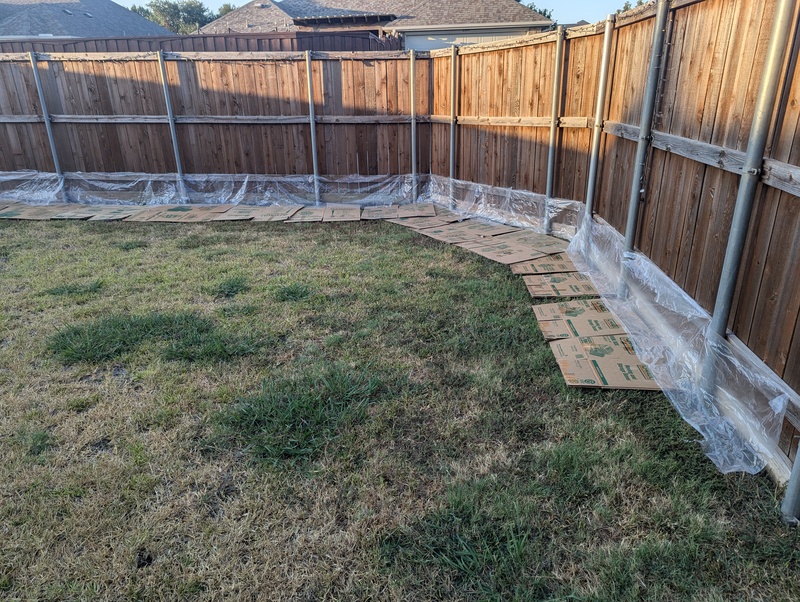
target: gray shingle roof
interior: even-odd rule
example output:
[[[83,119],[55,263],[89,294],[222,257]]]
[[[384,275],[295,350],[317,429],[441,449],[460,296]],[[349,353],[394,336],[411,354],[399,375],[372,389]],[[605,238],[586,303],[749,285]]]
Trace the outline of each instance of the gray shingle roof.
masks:
[[[111,37],[156,36],[173,35],[170,31],[109,0],[0,0],[0,37],[19,36],[37,37],[45,33],[58,37],[83,37],[88,38]]]
[[[225,33],[229,30],[240,32],[297,31],[297,25],[312,19],[320,20],[353,17],[381,17],[382,26],[389,29],[409,27],[456,25],[548,21],[542,15],[513,0],[282,0],[278,2],[270,0],[252,2],[200,28],[203,33]]]

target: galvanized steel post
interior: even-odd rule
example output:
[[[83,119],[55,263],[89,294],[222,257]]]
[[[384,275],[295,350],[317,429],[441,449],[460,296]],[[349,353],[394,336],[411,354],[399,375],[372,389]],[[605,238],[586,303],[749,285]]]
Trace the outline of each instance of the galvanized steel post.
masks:
[[[314,177],[314,186],[315,202],[318,206],[321,201],[317,144],[316,122],[314,98],[312,70],[312,58],[310,50],[306,50],[305,53],[307,73],[307,81],[309,108],[309,120],[311,140],[313,169]]]
[[[563,75],[564,26],[558,26],[557,31],[556,47],[553,73],[554,77],[552,87],[551,119],[548,158],[548,166],[546,186],[545,203],[544,229],[548,234],[551,230],[549,202],[553,197],[555,177],[555,164],[557,156],[557,150],[558,130],[560,118],[559,113],[561,97],[561,82]]]
[[[669,0],[658,0],[648,74],[643,102],[639,136],[634,166],[634,172],[629,199],[629,206],[625,238],[625,251],[629,253],[634,251],[637,228],[640,202],[644,194],[643,185],[647,154],[651,145],[652,133],[652,126],[658,88],[661,59],[661,54],[663,50],[669,9]]]
[[[450,116],[450,147],[449,166],[450,188],[450,203],[452,209],[455,205],[454,190],[454,181],[456,178],[456,142],[457,138],[458,80],[458,46],[454,44],[452,47],[451,64]]]
[[[590,155],[590,163],[587,186],[586,207],[585,215],[588,220],[592,220],[592,215],[596,190],[597,175],[602,134],[603,122],[608,83],[612,41],[616,18],[614,14],[609,14],[606,19],[603,50],[594,121],[592,143]]]
[[[176,172],[179,178],[179,185],[184,174],[182,164],[177,135],[175,122],[175,118],[169,90],[163,51],[159,50],[157,54],[158,58],[161,82],[163,89],[173,148],[175,163],[176,161]]]
[[[725,338],[745,244],[757,188],[761,178],[766,146],[772,125],[772,120],[783,73],[783,66],[791,32],[794,24],[796,0],[778,0],[755,108],[729,236],[710,328],[709,335],[720,340]],[[781,508],[786,522],[797,522],[800,517],[800,458],[795,463]],[[703,374],[703,386],[712,394],[717,390],[713,355],[706,359]]]
[[[417,151],[417,124],[416,101],[416,70],[415,63],[416,61],[415,52],[412,48],[410,51],[410,75],[409,73],[410,85],[411,119],[411,151],[412,173],[412,199],[416,202],[418,195]]]
[[[63,182],[63,176],[53,132],[51,118],[48,110],[38,67],[36,53],[31,51],[29,55],[31,65],[43,116],[50,147],[55,172]]]

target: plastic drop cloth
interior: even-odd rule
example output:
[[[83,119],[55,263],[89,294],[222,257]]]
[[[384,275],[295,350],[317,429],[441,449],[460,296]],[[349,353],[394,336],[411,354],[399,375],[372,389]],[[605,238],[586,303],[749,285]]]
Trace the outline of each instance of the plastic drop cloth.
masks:
[[[70,202],[82,204],[147,205],[197,203],[208,204],[251,204],[258,205],[315,204],[315,185],[313,176],[304,175],[290,176],[187,174],[179,179],[175,174],[97,173],[67,173],[62,177],[52,174],[33,172],[0,172],[0,194],[3,198],[39,205],[61,202]],[[397,176],[328,176],[319,179],[320,192],[325,202],[345,202],[350,204],[377,205],[413,201],[414,178],[409,175]]]
[[[639,253],[626,258],[622,236],[604,221],[583,220],[585,205],[574,200],[548,199],[540,194],[454,180],[439,176],[422,174],[417,176],[324,176],[318,180],[321,202],[363,205],[386,205],[395,203],[432,202],[466,214],[549,233],[572,241],[567,252],[579,268],[589,274],[609,308],[622,320],[641,359],[646,363],[680,415],[702,435],[703,450],[722,472],[742,471],[755,474],[778,454],[777,442],[788,402],[797,400],[796,394],[735,337],[728,341],[710,336],[710,316],[648,259]],[[62,202],[87,204],[148,205],[194,203],[217,204],[314,204],[316,200],[314,176],[212,175],[189,174],[179,178],[174,174],[105,174],[71,173],[61,176],[35,172],[0,173],[0,197],[38,205]]]
[[[587,219],[567,250],[576,266],[589,274],[607,306],[618,316],[629,332],[638,355],[650,367],[656,380],[680,415],[703,436],[701,444],[706,454],[723,473],[741,471],[754,474],[763,469],[770,460],[777,459],[779,435],[788,403],[797,395],[759,359],[737,339],[721,340],[710,331],[711,316],[643,254],[624,254],[624,239],[615,229],[600,219],[593,221]]]

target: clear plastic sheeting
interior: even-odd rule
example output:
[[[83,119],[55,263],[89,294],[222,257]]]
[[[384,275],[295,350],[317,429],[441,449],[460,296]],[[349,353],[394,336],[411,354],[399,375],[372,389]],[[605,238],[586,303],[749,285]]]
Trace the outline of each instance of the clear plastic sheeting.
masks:
[[[576,201],[560,199],[548,199],[543,195],[527,191],[495,187],[431,175],[424,188],[425,200],[449,207],[455,210],[520,227],[531,228],[541,232],[549,231],[554,235],[569,239],[573,237],[579,228],[584,210],[584,204]]]
[[[0,172],[0,198],[23,202],[34,205],[44,205],[56,202],[63,202],[63,194],[65,179],[55,174],[30,171],[22,172]]]
[[[618,317],[629,332],[638,355],[651,369],[656,380],[681,416],[702,435],[701,445],[710,459],[724,473],[739,471],[755,474],[769,463],[774,470],[781,460],[778,444],[781,427],[788,403],[796,394],[738,339],[721,340],[710,331],[710,315],[646,257],[640,254],[624,254],[624,238],[606,222],[587,220],[567,250],[575,265],[590,276],[606,304]]]
[[[150,205],[195,203],[202,204],[242,204],[265,205],[312,204],[316,202],[314,177],[309,175],[285,176],[196,174],[187,174],[179,178],[176,174],[96,173],[69,173],[61,177],[55,174],[32,172],[0,172],[0,194],[3,198],[38,205],[62,202],[72,202],[81,204]],[[323,176],[318,181],[322,201],[364,205],[377,205],[413,202],[414,178],[410,175],[397,176]]]
[[[55,174],[32,172],[0,172],[0,194],[4,198],[32,204],[71,202],[82,204],[124,204],[149,205],[198,203],[203,204],[251,204],[255,205],[312,204],[316,202],[314,177],[310,175],[285,176],[190,174],[179,177],[175,174],[97,173],[69,173],[61,177]],[[549,227],[554,235],[571,238],[579,228],[583,203],[560,199],[548,199],[543,195],[525,191],[501,188],[450,179],[445,177],[424,174],[393,176],[325,176],[318,179],[321,202],[366,205],[382,205],[415,202],[433,202],[452,209],[517,226],[545,231]]]

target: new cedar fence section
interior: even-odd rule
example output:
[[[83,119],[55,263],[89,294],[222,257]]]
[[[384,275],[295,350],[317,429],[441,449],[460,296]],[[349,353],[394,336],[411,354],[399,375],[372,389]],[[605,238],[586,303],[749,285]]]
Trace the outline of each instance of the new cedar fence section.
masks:
[[[418,173],[432,173],[480,183],[546,192],[550,126],[557,126],[554,196],[586,200],[590,146],[598,88],[604,24],[569,30],[561,43],[557,31],[520,41],[417,54],[413,59],[415,108],[411,108],[410,53],[187,53],[141,54],[35,55],[0,55],[0,170],[55,170],[34,73],[38,70],[62,171],[106,172],[307,174],[314,173],[307,77],[309,66],[320,174],[404,174],[412,172],[412,127],[416,129]],[[705,308],[712,311],[776,0],[672,0],[667,27],[653,134],[644,183],[637,246]],[[730,329],[796,390],[800,390],[800,145],[800,81],[797,61],[800,42],[794,32],[748,240]],[[653,6],[622,15],[613,32],[610,80],[607,93],[595,210],[621,232],[624,228],[654,24]],[[165,90],[171,103],[180,166],[173,151]],[[450,156],[452,132],[456,133],[454,174]],[[787,427],[785,451],[798,433]]]

